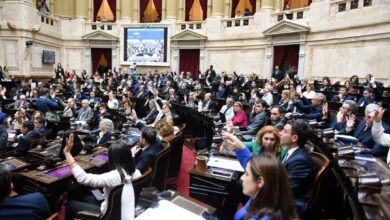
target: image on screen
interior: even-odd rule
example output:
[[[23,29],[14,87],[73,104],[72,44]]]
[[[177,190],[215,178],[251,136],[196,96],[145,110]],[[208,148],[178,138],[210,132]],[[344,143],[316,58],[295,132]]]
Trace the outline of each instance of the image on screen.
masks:
[[[70,174],[71,172],[71,170],[69,166],[61,166],[63,167],[59,167],[49,171],[44,174],[50,177],[56,178],[60,178],[65,177],[65,176]]]
[[[125,28],[125,61],[133,63],[141,64],[146,63],[162,63],[166,62],[166,33],[167,28]]]

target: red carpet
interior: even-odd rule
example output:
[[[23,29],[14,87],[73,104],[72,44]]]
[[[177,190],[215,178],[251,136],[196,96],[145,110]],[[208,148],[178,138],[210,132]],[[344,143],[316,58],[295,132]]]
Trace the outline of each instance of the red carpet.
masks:
[[[174,183],[177,184],[177,191],[178,191],[184,195],[189,195],[189,189],[188,191],[189,183],[189,173],[191,169],[192,169],[195,162],[195,154],[189,147],[185,146],[183,147],[182,162],[180,172],[178,178]]]

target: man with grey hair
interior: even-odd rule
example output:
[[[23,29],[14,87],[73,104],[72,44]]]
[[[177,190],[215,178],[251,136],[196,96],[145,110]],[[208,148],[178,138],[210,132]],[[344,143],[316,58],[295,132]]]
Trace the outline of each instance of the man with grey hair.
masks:
[[[234,115],[233,106],[234,102],[233,98],[229,97],[226,100],[226,104],[222,106],[222,107],[219,112],[219,113],[224,115],[225,119],[225,121],[228,121],[232,119]]]
[[[210,93],[206,93],[204,96],[204,100],[201,102],[199,102],[198,107],[198,112],[212,111],[214,107],[213,103],[212,102],[212,94]]]
[[[88,101],[87,99],[83,99],[82,102],[82,106],[78,114],[76,121],[82,121],[86,123],[86,124],[90,124],[94,116],[94,114],[92,108],[89,106]]]
[[[273,93],[272,95],[273,87],[270,85],[266,85],[264,89],[263,90],[263,95],[261,99],[262,99],[269,105],[267,106],[272,106],[273,104]]]
[[[358,107],[355,101],[351,100],[346,100],[342,105],[339,110],[336,116],[329,125],[329,128],[332,128],[340,132],[341,131],[346,128],[346,123],[349,119],[350,117],[354,117],[356,114],[358,110]]]
[[[96,143],[99,145],[105,144],[111,139],[111,135],[114,129],[114,127],[113,122],[109,119],[105,118],[101,120],[99,124],[99,129],[100,131],[98,135]]]
[[[368,104],[365,109],[365,119],[360,122],[357,126],[355,122],[355,117],[350,117],[346,124],[346,133],[353,136],[358,139],[361,144],[365,147],[371,149],[371,153],[373,156],[385,158],[388,152],[388,148],[375,142],[372,135],[371,131],[374,121],[373,112],[379,111],[381,107],[376,104]],[[390,133],[390,127],[384,123],[384,133]]]
[[[303,112],[305,113],[304,117],[302,118],[309,120],[316,120],[318,121],[322,119],[323,115],[322,109],[322,105],[326,102],[326,97],[324,94],[320,93],[316,93],[311,101],[312,103],[313,104],[305,105],[301,102],[298,101],[300,100],[295,100],[294,105],[295,106]]]

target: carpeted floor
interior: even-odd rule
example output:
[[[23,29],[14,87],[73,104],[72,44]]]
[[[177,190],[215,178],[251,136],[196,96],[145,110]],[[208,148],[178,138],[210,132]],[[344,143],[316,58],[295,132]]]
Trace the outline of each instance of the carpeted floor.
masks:
[[[193,166],[195,162],[195,155],[193,151],[188,147],[187,146],[183,146],[182,162],[180,171],[178,179],[174,182],[177,186],[177,191],[185,195],[189,195],[189,189],[188,191],[189,183],[189,173]]]

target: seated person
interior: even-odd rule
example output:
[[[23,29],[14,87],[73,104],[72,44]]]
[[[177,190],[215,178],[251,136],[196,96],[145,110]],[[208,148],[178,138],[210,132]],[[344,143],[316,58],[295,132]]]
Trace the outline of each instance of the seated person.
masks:
[[[330,123],[328,127],[336,130],[340,132],[341,133],[345,133],[346,124],[348,120],[352,117],[357,114],[358,108],[358,107],[355,101],[351,100],[346,100],[342,105],[335,118],[333,118],[331,123]]]
[[[63,150],[65,147],[67,143],[66,142],[70,135],[71,134],[73,134],[73,141],[74,141],[72,150],[71,151],[72,156],[76,156],[80,153],[83,148],[83,143],[80,138],[76,131],[69,130],[64,133],[61,144],[61,149],[59,153],[59,157],[61,160],[65,160],[65,156]]]
[[[385,134],[383,125],[382,120],[384,114],[384,110],[382,109],[378,110],[376,110],[371,113],[371,115],[374,119],[374,122],[371,130],[374,141],[377,143],[385,146],[388,147],[390,146],[390,134]],[[386,159],[387,164],[390,164],[390,150],[387,155],[387,161]]]
[[[172,103],[180,103],[180,99],[178,95],[176,95],[176,92],[174,88],[170,88],[168,94],[165,95],[165,100],[166,100]]]
[[[388,148],[375,142],[373,138],[371,130],[373,125],[373,119],[372,112],[380,110],[380,106],[376,104],[370,103],[372,104],[367,105],[365,109],[365,120],[363,120],[358,124],[355,123],[355,117],[350,117],[346,124],[346,133],[353,136],[358,139],[361,144],[365,147],[371,149],[371,153],[373,156],[385,158],[388,152]],[[390,133],[390,128],[388,124],[383,123],[384,133]]]
[[[74,99],[75,98],[70,98],[67,100],[67,104],[66,104],[61,100],[63,99],[58,98],[59,103],[64,107],[63,113],[63,117],[74,118],[76,114],[76,107],[77,109],[76,103]]]
[[[149,100],[148,104],[149,108],[149,112],[148,112],[147,116],[141,119],[145,124],[149,124],[153,123],[156,119],[156,118],[159,113],[158,108],[157,110],[156,103],[154,101],[150,100]]]
[[[82,102],[82,106],[80,110],[79,111],[78,115],[76,119],[76,121],[80,121],[85,122],[88,126],[91,123],[94,117],[94,113],[92,108],[89,106],[88,101],[87,99],[83,99]]]
[[[35,122],[27,121],[23,122],[23,124],[21,130],[23,136],[19,138],[17,142],[17,146],[14,148],[13,153],[15,156],[20,157],[26,156],[27,153],[31,146],[32,142],[40,138],[41,138],[45,131],[44,126],[45,121],[46,120],[41,117],[38,118],[33,121]]]
[[[202,112],[213,111],[214,109],[214,105],[212,101],[212,94],[210,93],[206,93],[204,96],[204,100],[199,102],[198,103],[198,112]]]
[[[226,104],[222,106],[221,111],[220,109],[219,113],[224,115],[225,119],[224,118],[223,122],[231,120],[234,116],[234,112],[233,107],[234,102],[232,98],[230,97],[229,96],[226,100]]]
[[[272,106],[270,119],[271,121],[271,125],[275,127],[280,131],[283,130],[285,123],[286,125],[286,120],[284,117],[285,111],[282,107],[278,106],[274,106],[273,108]]]
[[[96,140],[95,144],[97,144],[97,146],[106,144],[110,139],[111,141],[111,136],[114,129],[114,127],[113,122],[109,119],[103,118],[99,123],[99,128],[97,132],[99,132],[96,138]]]
[[[321,93],[316,93],[313,97],[311,101],[311,105],[305,105],[301,102],[295,97],[294,100],[294,106],[295,106],[300,110],[306,114],[302,117],[305,119],[310,120],[315,120],[320,121],[322,118],[323,117],[322,106],[326,101],[326,96]]]
[[[129,187],[132,194],[126,195],[126,199],[122,199],[122,209],[126,207],[126,212],[122,212],[122,219],[134,219],[134,214],[135,200],[133,192],[132,179],[142,175],[136,171],[133,159],[128,149],[128,146],[121,142],[112,143],[108,150],[108,166],[111,171],[101,174],[90,174],[85,172],[76,162],[71,153],[74,142],[72,133],[67,140],[67,144],[63,151],[67,162],[71,169],[73,175],[76,179],[78,183],[93,187],[103,187],[104,195],[104,200],[101,204],[91,195],[85,195],[77,194],[74,199],[70,197],[66,205],[65,214],[65,219],[74,219],[75,214],[79,211],[91,211],[101,213],[105,213],[107,208],[110,191],[116,186],[124,183],[125,187]]]
[[[158,137],[161,141],[165,141],[169,142],[170,141],[175,137],[174,130],[174,126],[167,120],[161,120],[156,123],[155,128],[157,132]]]
[[[363,97],[362,97],[357,101],[357,105],[361,107],[365,107],[367,105],[371,103],[374,103],[375,101],[373,91],[373,89],[369,88],[365,88],[363,91]]]
[[[267,103],[263,100],[262,99],[258,99],[253,106],[252,111],[250,115],[250,119],[249,124],[246,131],[241,132],[241,134],[252,135],[256,135],[256,134],[259,130],[261,128],[267,124],[269,118],[266,110],[268,107]]]
[[[17,100],[14,104],[14,109],[16,110],[27,109],[29,108],[30,104],[26,99],[26,95],[22,94],[21,96],[20,94],[19,100]]]
[[[263,95],[261,99],[262,99],[269,105],[267,106],[272,106],[273,104],[273,97],[272,90],[273,92],[273,87],[269,85],[266,85],[264,89],[263,90]]]
[[[345,87],[340,87],[339,89],[339,93],[338,95],[334,95],[331,99],[331,102],[339,102],[343,103],[347,100],[353,100],[353,98],[350,94],[349,96],[349,89]]]
[[[243,106],[241,102],[235,102],[233,106],[234,114],[234,115],[231,121],[232,125],[236,127],[240,128],[240,130],[244,130],[246,129],[248,125],[248,120],[245,111],[243,110]]]
[[[158,140],[156,131],[154,128],[148,127],[143,127],[141,133],[140,140],[139,144],[131,149],[132,157],[133,155],[136,165],[136,169],[140,171],[142,173],[149,167],[153,167],[153,166],[155,162],[155,158],[159,152],[163,149],[161,142]]]
[[[6,121],[7,115],[2,112],[0,112],[0,153],[3,153],[7,151],[6,147],[7,145],[8,137],[8,133],[4,125],[4,124]]]
[[[0,219],[15,219],[38,220],[42,220],[50,216],[50,209],[48,204],[45,198],[42,194],[37,192],[28,194],[11,197],[11,193],[13,189],[13,186],[10,173],[4,164],[0,164]]]
[[[287,170],[288,176],[292,189],[294,193],[295,203],[298,213],[301,216],[306,212],[307,206],[306,202],[310,196],[313,182],[318,168],[317,168],[316,164],[310,155],[306,150],[305,145],[308,139],[309,131],[308,124],[304,121],[299,119],[290,122],[286,124],[284,128],[281,132],[281,144],[286,146],[288,150],[286,155],[282,162]]]

